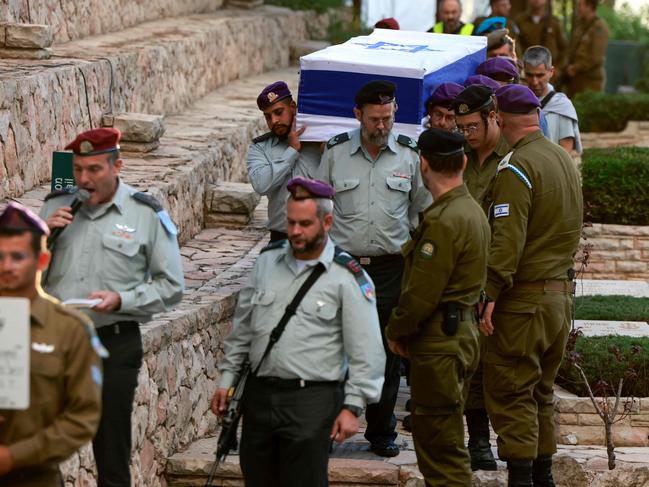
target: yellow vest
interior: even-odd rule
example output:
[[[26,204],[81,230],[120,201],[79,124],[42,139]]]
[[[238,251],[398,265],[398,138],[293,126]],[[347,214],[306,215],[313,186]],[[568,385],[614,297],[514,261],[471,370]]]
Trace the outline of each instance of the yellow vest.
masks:
[[[460,30],[459,35],[472,35],[473,29],[474,29],[474,25],[470,23],[467,23],[462,26]],[[439,22],[435,24],[433,31],[435,33],[444,33],[444,27],[443,22]]]

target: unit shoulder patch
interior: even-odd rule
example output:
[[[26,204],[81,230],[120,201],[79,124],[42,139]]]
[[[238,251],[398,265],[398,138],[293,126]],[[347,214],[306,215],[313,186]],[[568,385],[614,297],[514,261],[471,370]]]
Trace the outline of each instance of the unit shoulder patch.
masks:
[[[437,247],[435,243],[431,240],[424,240],[419,247],[419,256],[424,259],[430,260],[436,255],[437,251]]]
[[[336,246],[334,253],[334,262],[346,268],[350,272],[351,272],[360,288],[363,295],[368,301],[373,302],[375,301],[375,290],[373,285],[367,277],[360,264],[348,253]]]
[[[269,131],[269,132],[266,133],[256,137],[252,139],[253,144],[254,143],[258,143],[263,142],[269,139],[273,136],[273,133]]]
[[[278,240],[270,243],[263,248],[260,252],[261,253],[272,250],[285,248],[286,245],[288,241],[285,239],[281,239],[283,240]]]
[[[157,215],[166,232],[171,236],[177,236],[178,232],[176,227],[171,218],[156,198],[150,194],[142,192],[136,192],[131,195],[135,200],[153,209]]]
[[[78,187],[69,187],[62,189],[53,191],[49,193],[49,194],[45,196],[44,201],[47,201],[53,198],[60,197],[58,196],[70,195],[74,194],[78,191]]]
[[[420,152],[419,151],[417,144],[414,139],[402,134],[400,134],[397,138],[397,142],[400,144],[405,146],[411,149],[416,152]]]
[[[493,214],[494,218],[497,218],[509,216],[510,212],[509,204],[507,203],[505,204],[497,204],[493,206]]]
[[[344,132],[333,137],[327,142],[327,148],[330,149],[336,145],[347,141],[351,138],[350,137],[348,132]]]

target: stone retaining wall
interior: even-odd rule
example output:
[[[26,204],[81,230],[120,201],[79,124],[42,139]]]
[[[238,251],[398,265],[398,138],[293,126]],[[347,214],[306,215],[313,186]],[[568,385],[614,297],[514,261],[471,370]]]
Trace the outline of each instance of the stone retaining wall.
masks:
[[[555,414],[557,441],[562,444],[571,445],[605,445],[604,426],[602,420],[596,412],[590,398],[579,397],[555,386]],[[649,398],[633,398],[629,415],[613,426],[613,440],[616,447],[634,446],[643,447],[649,447]],[[623,410],[624,399],[620,402],[620,410]]]
[[[581,244],[582,246],[588,246],[590,254],[588,264],[583,275],[585,279],[616,279],[649,280],[649,226],[637,226],[615,225],[594,224],[590,227],[585,229]]]
[[[585,148],[601,148],[623,146],[649,147],[649,121],[630,121],[622,132],[599,133],[597,132],[581,133],[582,143]]]

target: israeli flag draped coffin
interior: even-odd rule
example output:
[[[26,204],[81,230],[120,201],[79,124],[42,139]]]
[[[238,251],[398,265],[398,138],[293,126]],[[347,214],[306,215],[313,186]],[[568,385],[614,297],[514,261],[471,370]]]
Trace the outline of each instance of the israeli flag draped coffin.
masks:
[[[343,44],[333,46],[302,57],[300,61],[300,80],[298,98],[298,125],[307,127],[301,138],[305,141],[325,141],[337,134],[359,128],[353,112],[355,93],[367,82],[378,79],[389,80],[397,85],[396,99],[398,106],[394,128],[396,132],[416,138],[421,130],[421,121],[425,114],[425,102],[435,88],[443,82],[461,83],[469,76],[475,73],[476,67],[486,59],[487,37],[438,34],[380,29],[375,29],[371,35],[352,38]]]

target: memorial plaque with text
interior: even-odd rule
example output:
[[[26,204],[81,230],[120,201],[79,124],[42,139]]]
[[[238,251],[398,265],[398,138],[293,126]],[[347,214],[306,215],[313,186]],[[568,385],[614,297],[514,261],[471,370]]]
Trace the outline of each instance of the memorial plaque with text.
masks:
[[[27,409],[29,405],[30,379],[30,306],[29,300],[24,298],[6,298],[0,297],[0,409]]]

